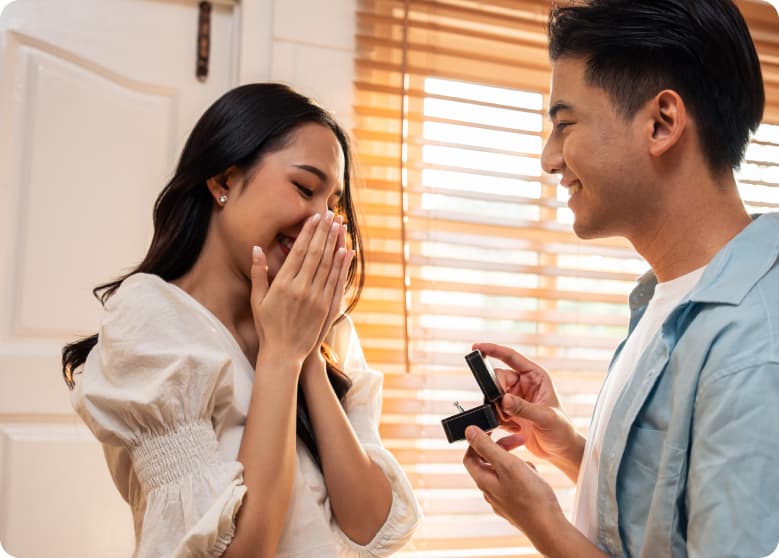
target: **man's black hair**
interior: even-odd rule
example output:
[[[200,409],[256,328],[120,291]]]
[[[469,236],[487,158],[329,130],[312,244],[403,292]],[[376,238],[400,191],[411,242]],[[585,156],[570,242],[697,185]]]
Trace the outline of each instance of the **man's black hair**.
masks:
[[[731,0],[590,0],[569,6],[552,8],[548,24],[550,58],[554,61],[562,57],[580,57],[586,60],[586,79],[589,84],[603,89],[609,94],[621,114],[627,118],[634,116],[637,110],[663,89],[672,89],[680,95],[697,125],[704,154],[713,174],[739,167],[750,139],[762,119],[765,97],[761,68],[749,30],[738,9]]]

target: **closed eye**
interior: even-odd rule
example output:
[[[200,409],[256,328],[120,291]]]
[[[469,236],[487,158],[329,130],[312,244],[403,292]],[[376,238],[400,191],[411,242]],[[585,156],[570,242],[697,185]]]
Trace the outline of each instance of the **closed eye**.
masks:
[[[309,198],[313,196],[313,190],[309,189],[297,182],[293,181],[292,183],[299,191],[304,197]]]
[[[554,126],[554,128],[555,132],[560,133],[566,128],[573,124],[572,122],[557,122]]]
[[[339,191],[331,196],[328,200],[328,208],[336,214],[343,214],[342,197],[343,192]]]

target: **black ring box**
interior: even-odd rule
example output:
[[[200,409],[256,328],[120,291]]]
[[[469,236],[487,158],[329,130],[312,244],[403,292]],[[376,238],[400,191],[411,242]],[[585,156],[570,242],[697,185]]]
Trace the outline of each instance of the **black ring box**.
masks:
[[[498,383],[494,372],[479,350],[475,350],[464,357],[485,398],[484,404],[461,412],[446,418],[441,421],[448,440],[451,443],[465,438],[465,428],[470,425],[476,425],[487,433],[499,425],[495,404],[501,399],[503,392]]]

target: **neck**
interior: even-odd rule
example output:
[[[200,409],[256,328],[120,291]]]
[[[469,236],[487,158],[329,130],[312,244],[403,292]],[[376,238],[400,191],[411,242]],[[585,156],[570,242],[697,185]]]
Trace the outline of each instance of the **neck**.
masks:
[[[751,220],[742,203],[732,174],[728,172],[725,176],[714,179],[708,177],[702,181],[686,180],[672,184],[665,190],[667,194],[651,226],[631,234],[628,238],[639,253],[647,260],[660,282],[672,280],[707,264],[726,244],[749,224]]]
[[[214,240],[213,231],[209,231],[203,248],[197,260],[191,269],[181,277],[172,282],[188,293],[219,319],[233,335],[250,360],[256,352],[257,339],[250,302],[251,284],[249,279],[233,265],[225,253]]]

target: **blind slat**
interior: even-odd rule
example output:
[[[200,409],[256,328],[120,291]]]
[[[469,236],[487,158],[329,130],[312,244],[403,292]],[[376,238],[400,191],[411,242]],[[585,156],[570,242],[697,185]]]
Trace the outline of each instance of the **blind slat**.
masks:
[[[480,402],[480,393],[462,358],[474,341],[487,340],[509,344],[549,368],[569,416],[584,433],[614,348],[626,334],[628,292],[647,267],[624,238],[581,241],[572,234],[566,196],[558,194],[557,178],[541,172],[540,151],[549,128],[545,113],[550,70],[544,29],[551,0],[493,0],[475,3],[458,0],[357,0],[354,124],[353,136],[362,180],[356,194],[366,247],[366,287],[353,316],[368,362],[385,372],[381,436],[410,477],[427,517],[400,558],[538,556],[524,536],[492,512],[461,465],[465,445],[446,443],[439,419],[455,413],[454,399],[468,408]],[[779,122],[779,22],[768,6],[749,1],[739,1],[751,28],[764,73],[766,96],[765,121]],[[779,146],[779,127],[775,135],[759,135],[742,168],[738,181],[748,207],[779,209],[779,167],[771,150]],[[542,475],[552,483],[564,508],[570,509],[574,492],[569,479],[547,464],[537,464]]]

